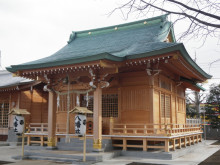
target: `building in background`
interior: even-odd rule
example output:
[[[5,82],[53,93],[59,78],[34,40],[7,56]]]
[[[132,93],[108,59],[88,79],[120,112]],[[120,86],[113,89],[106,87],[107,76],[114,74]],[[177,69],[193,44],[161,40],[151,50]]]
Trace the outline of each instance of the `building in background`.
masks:
[[[0,141],[17,142],[18,140],[17,135],[15,135],[13,128],[13,120],[14,116],[12,115],[8,115],[11,109],[15,108],[20,109],[26,109],[33,115],[31,116],[27,116],[26,119],[26,126],[28,126],[30,122],[33,123],[39,123],[40,122],[47,123],[47,113],[48,107],[47,103],[48,93],[43,91],[43,84],[40,82],[35,81],[28,79],[20,77],[14,77],[13,74],[5,70],[1,70],[0,73]]]

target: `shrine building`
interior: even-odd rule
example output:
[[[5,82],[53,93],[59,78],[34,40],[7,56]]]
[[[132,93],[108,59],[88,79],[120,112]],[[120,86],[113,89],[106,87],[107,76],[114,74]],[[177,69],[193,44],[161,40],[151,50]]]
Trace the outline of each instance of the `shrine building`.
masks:
[[[21,109],[25,109],[30,112],[33,116],[27,116],[26,119],[27,123],[47,123],[47,119],[48,105],[47,101],[48,97],[48,92],[43,91],[44,84],[39,81],[35,81],[28,79],[20,77],[13,77],[13,74],[5,70],[1,70],[0,73],[0,141],[6,141],[6,139],[9,143],[13,143],[19,142],[19,139],[14,132],[13,126],[14,126],[13,120],[14,120],[12,115],[8,116],[9,111],[14,108]]]
[[[28,124],[29,130],[26,134],[28,137],[28,145],[37,142],[32,140],[33,136],[41,139],[39,143],[48,147],[56,147],[60,139],[78,138],[75,134],[74,114],[68,113],[75,107],[86,107],[94,113],[87,115],[87,135],[89,139],[93,140],[93,150],[104,150],[103,140],[107,139],[112,141],[112,147],[120,148],[126,150],[129,148],[140,148],[144,151],[151,149],[160,149],[166,152],[191,145],[202,141],[202,131],[200,123],[189,123],[186,117],[185,92],[187,88],[197,91],[203,90],[203,88],[197,84],[203,82],[212,77],[202,70],[192,59],[187,52],[183,44],[176,42],[172,23],[167,20],[168,15],[163,15],[157,17],[129,23],[102,28],[76,32],[72,32],[66,46],[65,46],[50,56],[37,60],[18,65],[12,65],[6,69],[17,76],[45,83],[44,90],[48,95],[48,111],[42,114],[40,107],[32,106],[31,113],[31,119]],[[36,111],[40,113],[43,120],[39,120],[40,116]]]

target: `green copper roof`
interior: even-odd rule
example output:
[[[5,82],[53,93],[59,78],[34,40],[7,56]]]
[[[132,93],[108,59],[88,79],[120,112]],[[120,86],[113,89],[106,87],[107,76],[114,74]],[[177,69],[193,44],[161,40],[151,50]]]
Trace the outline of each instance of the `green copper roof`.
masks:
[[[97,29],[83,31],[77,32],[72,32],[69,39],[68,44],[58,51],[52,55],[38,60],[18,65],[13,65],[7,68],[10,72],[14,72],[22,70],[41,68],[73,64],[105,59],[115,61],[123,61],[127,59],[133,59],[143,57],[147,57],[154,56],[176,50],[180,50],[186,60],[204,76],[210,79],[210,75],[207,74],[193,62],[182,44],[176,43],[174,35],[173,30],[172,24],[167,20],[167,15],[161,16],[143,20],[125,24],[117,25],[109,27]],[[167,38],[170,33],[173,41],[170,43],[164,42]]]
[[[180,77],[180,81],[184,81],[189,83],[192,84],[192,85],[200,90],[205,91],[206,89],[202,87],[202,86],[195,82],[189,79],[182,77]]]

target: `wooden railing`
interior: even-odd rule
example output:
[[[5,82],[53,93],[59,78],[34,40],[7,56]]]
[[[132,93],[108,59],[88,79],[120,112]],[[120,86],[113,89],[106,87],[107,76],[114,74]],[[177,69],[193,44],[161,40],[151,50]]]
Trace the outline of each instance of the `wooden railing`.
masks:
[[[67,130],[66,132],[66,124],[57,124],[56,127],[56,134],[66,134]]]
[[[147,136],[148,135],[165,136],[169,136],[177,134],[183,134],[195,132],[202,132],[201,130],[201,126],[202,125],[193,123],[191,124],[125,124],[119,123],[121,124],[115,123],[111,120],[110,121],[110,135],[131,135],[135,136],[139,135],[143,135]]]
[[[31,123],[29,124],[29,128],[28,132],[31,133],[47,133],[48,131],[48,123]]]

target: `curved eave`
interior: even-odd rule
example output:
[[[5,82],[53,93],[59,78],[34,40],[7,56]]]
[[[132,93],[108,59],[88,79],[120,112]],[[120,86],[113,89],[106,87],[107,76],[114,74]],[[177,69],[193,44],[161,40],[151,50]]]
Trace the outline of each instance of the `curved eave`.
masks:
[[[203,79],[210,79],[212,76],[203,71],[191,58],[187,52],[183,44],[182,43],[166,47],[161,49],[155,50],[149,52],[138,54],[129,55],[122,57],[115,56],[109,53],[105,53],[94,55],[89,56],[81,58],[77,58],[68,59],[61,61],[55,61],[47,63],[43,63],[28,65],[13,65],[10,67],[5,68],[9,71],[14,73],[19,71],[26,70],[36,69],[53,67],[57,67],[66,65],[77,64],[86,62],[90,62],[100,60],[108,60],[113,61],[120,62],[133,59],[143,58],[161,55],[172,52],[179,51],[184,60],[189,64],[200,74],[205,78]]]
[[[90,62],[100,60],[106,60],[117,61],[119,62],[124,60],[124,57],[120,57],[114,56],[108,53],[101,53],[103,54],[99,54],[85,57],[81,58],[73,59],[68,59],[61,61],[56,61],[47,63],[43,63],[28,65],[13,65],[10,67],[6,67],[7,70],[13,73],[17,72],[17,71],[33,69],[45,68],[61,66],[67,65],[76,64],[87,62]]]
[[[206,79],[208,79],[212,78],[212,76],[208,74],[199,67],[192,59],[189,55],[184,46],[181,42],[180,44],[179,44],[172,46],[157,50],[152,51],[147,53],[136,55],[131,55],[126,57],[126,59],[133,59],[140,58],[149,57],[157,55],[159,55],[171,52],[179,51],[181,56],[198,72]]]
[[[182,77],[180,77],[180,80],[187,84],[189,86],[187,87],[193,90],[200,91],[200,90],[204,91],[207,90],[195,82],[186,78]]]

